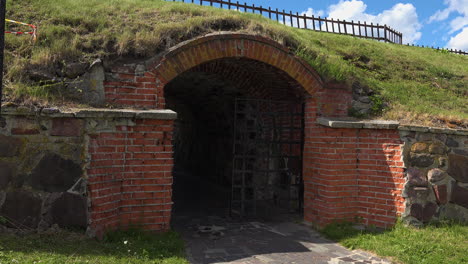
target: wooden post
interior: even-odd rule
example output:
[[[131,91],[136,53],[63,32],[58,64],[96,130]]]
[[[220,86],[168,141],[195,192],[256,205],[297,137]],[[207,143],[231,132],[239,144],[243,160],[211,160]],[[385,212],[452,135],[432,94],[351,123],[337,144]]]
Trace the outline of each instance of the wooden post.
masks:
[[[352,30],[353,34],[352,32],[353,36],[357,35],[355,33],[355,24],[353,19],[351,23],[352,25]]]
[[[297,26],[299,28],[300,28],[299,19],[299,14],[300,13],[296,12]]]
[[[365,36],[366,38],[367,36],[367,25],[365,20],[364,22]]]
[[[291,10],[290,13],[290,19],[291,27],[294,27],[293,22],[293,15]]]
[[[276,19],[278,23],[279,21],[279,12],[277,7],[276,9]]]
[[[312,17],[312,25],[314,32],[316,29],[315,22],[315,18],[313,14]]]
[[[271,19],[271,7],[269,7],[269,19]]]
[[[385,42],[387,42],[388,41],[387,36],[387,26],[385,23],[384,28],[384,34]]]
[[[283,14],[282,12],[283,18],[283,24],[286,25],[285,21],[286,23],[285,18],[285,11],[283,8]]]
[[[304,28],[307,29],[308,29],[307,22],[307,17],[305,13],[303,17],[304,17]]]

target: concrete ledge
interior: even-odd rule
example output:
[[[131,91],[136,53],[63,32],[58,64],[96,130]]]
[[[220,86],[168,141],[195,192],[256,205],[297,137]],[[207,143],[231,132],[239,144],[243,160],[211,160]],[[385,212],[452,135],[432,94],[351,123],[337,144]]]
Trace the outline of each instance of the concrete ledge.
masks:
[[[457,129],[443,128],[429,127],[417,126],[403,125],[398,127],[399,130],[404,131],[408,131],[421,132],[439,134],[444,134],[457,135],[468,136],[468,129]]]
[[[377,120],[368,120],[362,121],[353,119],[333,118],[318,118],[317,123],[321,125],[333,128],[341,128],[374,129],[397,129],[399,126],[399,122],[395,121]]]
[[[87,119],[85,118],[119,118],[144,119],[173,120],[177,118],[177,113],[171,110],[143,110],[121,109],[103,109],[99,108],[81,109],[60,110],[53,108],[47,108],[34,110],[24,107],[9,107],[7,108],[2,108],[1,115],[18,116],[39,116],[55,118],[66,117]]]

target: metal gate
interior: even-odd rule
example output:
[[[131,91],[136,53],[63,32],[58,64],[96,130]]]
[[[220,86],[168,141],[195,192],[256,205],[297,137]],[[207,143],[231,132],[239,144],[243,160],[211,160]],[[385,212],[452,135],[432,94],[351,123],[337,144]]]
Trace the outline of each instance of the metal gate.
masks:
[[[246,99],[237,98],[235,102],[234,135],[231,214],[243,217],[268,217],[280,213],[299,212],[302,208],[302,159],[303,137],[303,104],[299,102]]]

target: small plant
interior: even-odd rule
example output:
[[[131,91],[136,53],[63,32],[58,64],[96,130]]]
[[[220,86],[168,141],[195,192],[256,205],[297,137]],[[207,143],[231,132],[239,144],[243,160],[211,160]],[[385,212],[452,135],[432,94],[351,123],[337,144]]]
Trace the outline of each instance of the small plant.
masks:
[[[384,109],[384,102],[382,98],[377,95],[372,95],[371,94],[370,99],[372,103],[371,111],[372,115],[378,115],[382,114],[382,113]]]

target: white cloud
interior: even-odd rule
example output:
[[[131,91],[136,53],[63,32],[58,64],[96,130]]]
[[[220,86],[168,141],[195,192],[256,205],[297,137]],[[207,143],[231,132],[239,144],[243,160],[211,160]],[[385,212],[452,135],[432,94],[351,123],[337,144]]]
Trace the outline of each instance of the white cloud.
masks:
[[[307,10],[300,13],[301,16],[305,15],[308,17],[313,17],[311,16],[318,17],[324,17],[325,13],[323,10],[315,10],[312,8],[308,8]],[[312,28],[313,28],[312,22],[311,20],[307,20],[307,28],[311,29]],[[300,20],[299,26],[300,28],[304,28],[304,25],[303,20]],[[297,26],[297,21],[292,20],[294,21],[293,22],[294,26]],[[289,18],[285,19],[287,20],[286,24],[290,23],[290,19]]]
[[[445,0],[444,3],[449,6],[447,8],[442,10],[438,10],[435,14],[430,17],[429,22],[430,23],[436,21],[442,21],[448,19],[449,15],[453,12],[455,12],[461,14],[465,16],[468,16],[468,0]]]
[[[468,27],[465,27],[460,33],[450,39],[447,45],[448,48],[462,50],[468,50]]]
[[[323,10],[319,10],[317,11],[312,8],[308,8],[307,10],[301,13],[301,15],[305,15],[304,14],[308,16],[312,16],[312,15],[316,17],[320,16],[323,17],[325,13]]]
[[[445,0],[444,2],[448,7],[442,10],[438,10],[435,14],[431,16],[428,23],[444,21],[448,19],[452,13],[458,14],[460,15],[452,19],[448,25],[450,30],[448,30],[448,34],[450,35],[459,31],[462,30],[461,32],[451,38],[447,44],[448,47],[452,48],[463,49],[467,50],[468,48],[466,44],[468,42],[468,38],[466,26],[468,26],[468,0]]]
[[[454,32],[458,31],[468,25],[468,16],[461,16],[457,17],[450,22],[450,25],[451,29],[449,33],[450,34],[454,33]]]
[[[413,43],[421,38],[421,34],[420,30],[422,26],[419,21],[416,9],[412,4],[405,4],[399,3],[395,5],[390,9],[376,15],[373,15],[366,13],[367,6],[363,1],[357,0],[340,0],[340,2],[329,7],[329,13],[328,17],[336,19],[341,19],[349,21],[351,20],[371,23],[385,24],[403,33],[403,43]]]

